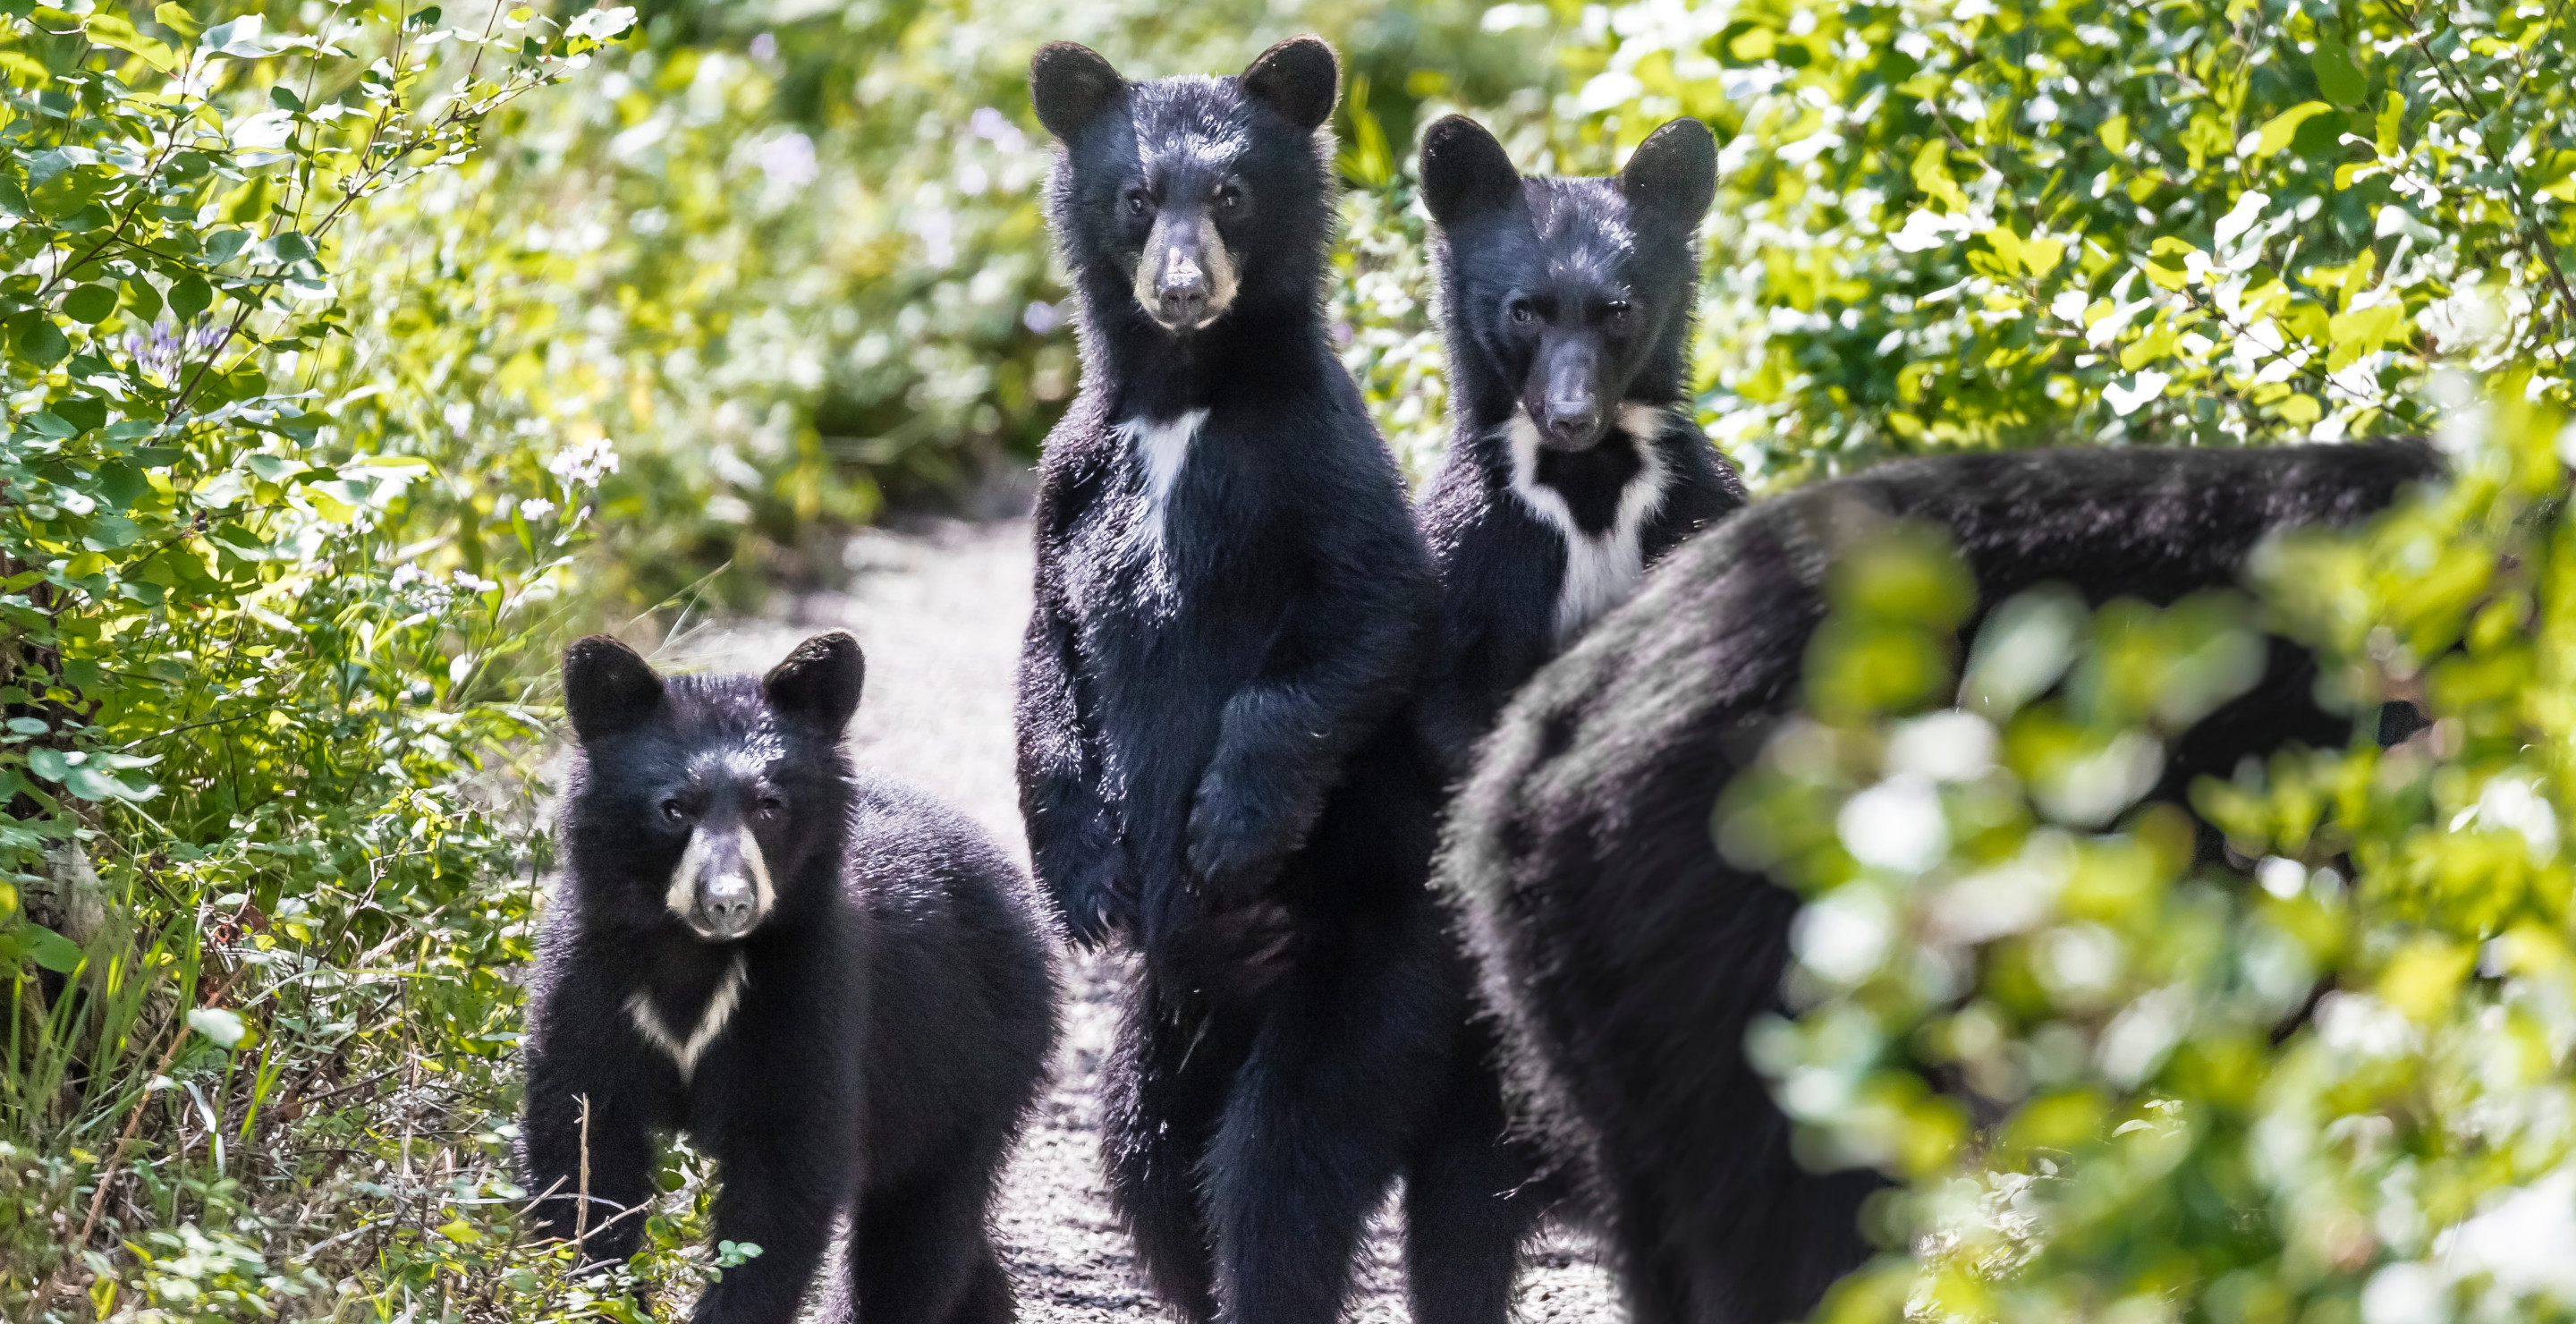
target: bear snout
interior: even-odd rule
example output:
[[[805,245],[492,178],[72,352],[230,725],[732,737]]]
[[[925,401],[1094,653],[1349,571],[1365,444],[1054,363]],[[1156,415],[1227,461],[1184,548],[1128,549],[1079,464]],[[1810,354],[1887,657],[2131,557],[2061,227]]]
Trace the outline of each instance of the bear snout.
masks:
[[[1169,212],[1157,218],[1138,266],[1133,294],[1150,317],[1167,330],[1184,333],[1202,329],[1224,314],[1231,305],[1238,286],[1234,261],[1211,217],[1203,212],[1192,214]]]
[[[749,830],[701,826],[693,835],[673,875],[665,898],[667,908],[699,937],[711,941],[733,941],[746,936],[764,920],[774,904],[774,892],[759,841]]]

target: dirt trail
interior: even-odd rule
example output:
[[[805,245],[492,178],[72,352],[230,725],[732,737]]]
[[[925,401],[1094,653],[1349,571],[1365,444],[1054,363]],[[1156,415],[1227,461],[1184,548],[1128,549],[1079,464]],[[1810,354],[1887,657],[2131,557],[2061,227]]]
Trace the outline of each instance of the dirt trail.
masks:
[[[1018,641],[1030,604],[1031,549],[1025,521],[942,522],[905,532],[867,530],[847,546],[848,591],[799,595],[768,620],[728,622],[693,632],[664,652],[670,662],[735,669],[763,670],[811,632],[842,626],[858,635],[868,660],[864,699],[853,725],[853,748],[862,762],[910,781],[960,807],[1027,863],[1013,783],[1012,688]],[[1125,1238],[1111,1219],[1097,1165],[1096,1083],[1114,1026],[1115,962],[1079,954],[1067,962],[1067,1028],[1051,1090],[1032,1122],[1005,1181],[996,1230],[1020,1290],[1021,1319],[1032,1324],[1117,1324],[1168,1319],[1135,1274]],[[1544,1246],[1523,1278],[1517,1317],[1532,1324],[1604,1324],[1621,1318],[1604,1276],[1581,1245],[1565,1239]],[[1396,1237],[1382,1224],[1373,1240],[1352,1317],[1356,1324],[1401,1324],[1405,1319]]]

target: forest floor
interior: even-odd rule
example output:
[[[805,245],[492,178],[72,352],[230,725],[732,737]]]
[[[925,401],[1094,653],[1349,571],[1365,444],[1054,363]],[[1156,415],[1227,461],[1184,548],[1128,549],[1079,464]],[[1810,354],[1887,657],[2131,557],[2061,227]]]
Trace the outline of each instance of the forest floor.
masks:
[[[1029,609],[1032,552],[1025,520],[935,521],[902,530],[868,529],[846,546],[849,581],[844,590],[783,596],[764,619],[720,622],[687,631],[663,652],[667,661],[722,669],[763,670],[810,633],[840,626],[856,633],[868,658],[865,692],[851,735],[860,762],[912,782],[960,807],[1027,863],[1013,782],[1012,693],[1019,638]],[[1127,1243],[1109,1211],[1098,1165],[1097,1083],[1113,1031],[1120,962],[1116,957],[1073,953],[1064,964],[1068,1011],[1052,1087],[1027,1128],[996,1211],[996,1236],[1019,1287],[1021,1318],[1029,1324],[1116,1324],[1169,1318],[1140,1282]],[[1516,1318],[1529,1324],[1604,1324],[1621,1318],[1606,1277],[1583,1242],[1552,1236],[1532,1256],[1521,1282]],[[1353,1324],[1398,1324],[1405,1319],[1398,1233],[1383,1216],[1360,1267]]]

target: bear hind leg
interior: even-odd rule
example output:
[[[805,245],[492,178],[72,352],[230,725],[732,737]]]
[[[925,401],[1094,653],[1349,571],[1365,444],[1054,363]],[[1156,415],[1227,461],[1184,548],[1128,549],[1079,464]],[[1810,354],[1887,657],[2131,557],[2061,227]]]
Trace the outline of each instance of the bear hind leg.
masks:
[[[1191,1324],[1212,1324],[1216,1317],[1214,1267],[1199,1181],[1200,1165],[1222,1104],[1233,1053],[1230,1029],[1203,1018],[1181,1024],[1166,1008],[1150,971],[1130,986],[1104,1087],[1102,1159],[1113,1207],[1130,1234],[1143,1274],[1158,1297]]]
[[[1508,1319],[1522,1245],[1532,1235],[1548,1201],[1533,1185],[1537,1157],[1508,1135],[1498,1082],[1487,1064],[1488,1036],[1471,1032],[1454,1062],[1449,1096],[1407,1169],[1405,1198],[1407,1287],[1415,1324],[1503,1324]]]
[[[1006,1324],[1013,1316],[1012,1289],[989,1238],[987,1222],[991,1184],[987,1164],[943,1177],[929,1188],[915,1187],[868,1198],[853,1223],[850,1265],[856,1324]]]

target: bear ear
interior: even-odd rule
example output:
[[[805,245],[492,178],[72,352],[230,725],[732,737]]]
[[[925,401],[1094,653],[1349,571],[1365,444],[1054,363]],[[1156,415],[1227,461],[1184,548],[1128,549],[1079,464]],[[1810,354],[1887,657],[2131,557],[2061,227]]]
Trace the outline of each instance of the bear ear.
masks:
[[[1042,47],[1031,61],[1031,91],[1035,110],[1042,124],[1060,140],[1067,140],[1115,100],[1124,87],[1124,80],[1102,55],[1074,42],[1054,42]]]
[[[1338,98],[1339,62],[1331,46],[1320,37],[1308,35],[1284,40],[1260,54],[1241,75],[1241,83],[1250,95],[1273,106],[1303,131],[1312,132],[1328,119]]]
[[[866,665],[858,642],[849,632],[836,630],[812,637],[797,647],[763,679],[763,691],[773,707],[836,734],[846,726],[860,700]]]
[[[1520,200],[1522,181],[1501,144],[1480,124],[1466,116],[1451,114],[1432,124],[1422,139],[1420,170],[1424,203],[1435,221],[1446,228],[1469,217]]]
[[[575,641],[565,652],[562,673],[566,710],[577,739],[586,744],[640,724],[660,708],[664,682],[638,653],[612,636],[594,635]]]
[[[1668,122],[1649,135],[1636,149],[1620,177],[1621,191],[1632,205],[1650,208],[1694,226],[1708,211],[1716,186],[1716,146],[1711,132],[1700,120],[1685,117]]]

